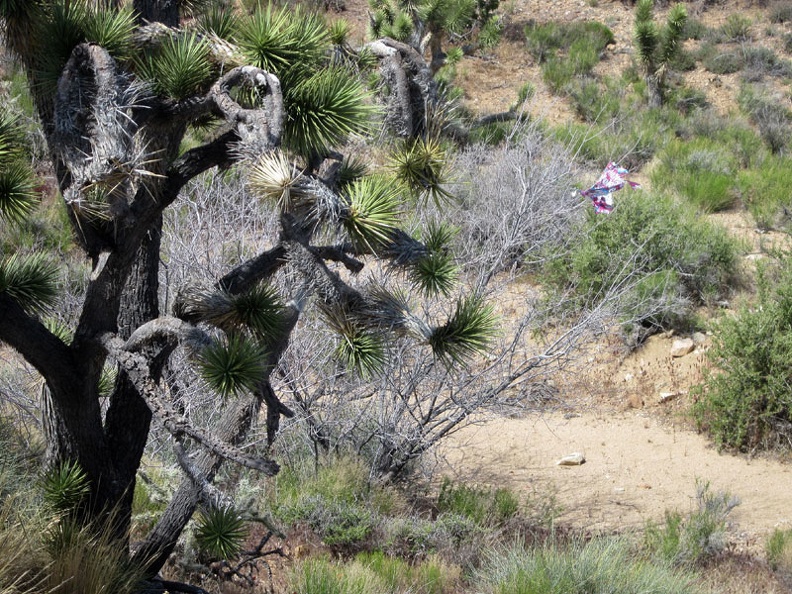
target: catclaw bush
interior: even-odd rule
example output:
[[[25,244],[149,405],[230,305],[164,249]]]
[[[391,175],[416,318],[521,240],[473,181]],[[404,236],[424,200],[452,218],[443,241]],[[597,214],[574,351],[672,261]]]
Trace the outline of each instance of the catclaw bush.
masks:
[[[754,307],[741,309],[736,316],[725,317],[714,326],[714,343],[707,356],[715,371],[708,372],[703,383],[693,391],[696,398],[693,409],[693,415],[700,429],[706,431],[719,447],[749,452],[779,448],[788,451],[792,442],[792,400],[789,389],[792,376],[792,266],[785,262],[779,271],[759,269],[759,298]]]
[[[738,245],[722,229],[699,218],[694,210],[667,197],[644,190],[621,192],[617,197],[616,209],[608,216],[595,215],[592,210],[583,225],[568,238],[569,251],[551,253],[540,275],[556,292],[572,292],[571,305],[578,308],[594,307],[608,295],[619,293],[615,315],[628,329],[640,326],[650,329],[689,329],[694,320],[693,310],[696,306],[708,303],[726,295],[736,277]]]

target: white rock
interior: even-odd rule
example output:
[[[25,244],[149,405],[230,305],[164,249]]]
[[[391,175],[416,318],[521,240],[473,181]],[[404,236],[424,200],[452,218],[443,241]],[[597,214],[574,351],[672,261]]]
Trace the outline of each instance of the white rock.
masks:
[[[555,463],[558,465],[563,466],[576,466],[581,465],[585,463],[585,458],[584,454],[580,453],[573,453],[563,457]]]
[[[699,345],[703,344],[707,342],[707,336],[703,333],[699,332],[695,332],[692,336],[692,339],[695,345]]]
[[[670,353],[672,357],[682,357],[692,352],[695,348],[695,344],[691,338],[687,338],[683,339],[677,339],[673,342]]]

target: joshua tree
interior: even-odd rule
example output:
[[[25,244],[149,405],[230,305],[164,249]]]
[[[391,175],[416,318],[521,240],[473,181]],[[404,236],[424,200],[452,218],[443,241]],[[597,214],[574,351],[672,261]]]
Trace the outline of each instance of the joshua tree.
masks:
[[[650,107],[660,107],[664,103],[666,87],[666,76],[671,62],[678,51],[684,27],[687,20],[687,12],[683,4],[676,4],[669,10],[665,26],[659,29],[653,19],[654,0],[639,0],[636,5],[635,18],[635,34],[638,54],[645,71],[645,77]]]
[[[409,184],[379,176],[367,176],[329,155],[348,135],[366,133],[377,110],[356,75],[360,64],[331,50],[327,27],[318,16],[298,10],[262,8],[238,17],[206,6],[190,29],[180,25],[181,12],[199,2],[135,0],[134,6],[111,0],[7,0],[0,3],[5,42],[27,76],[49,150],[60,196],[77,244],[90,262],[91,274],[81,292],[79,311],[66,328],[48,323],[48,316],[59,303],[58,269],[44,252],[0,258],[0,339],[18,351],[43,377],[47,465],[78,464],[90,487],[77,512],[83,522],[112,523],[120,541],[128,539],[134,484],[154,416],[170,433],[186,477],[158,523],[135,553],[153,575],[160,569],[199,502],[212,498],[211,482],[226,459],[271,475],[279,470],[276,462],[239,447],[264,406],[269,435],[275,435],[281,415],[292,414],[272,388],[270,376],[303,312],[315,305],[339,338],[337,354],[352,370],[375,374],[387,357],[388,336],[426,343],[448,366],[485,347],[494,324],[491,312],[479,296],[459,297],[456,311],[434,325],[412,313],[406,293],[358,289],[343,280],[336,267],[357,274],[371,258],[386,261],[426,298],[451,292],[453,272],[441,230],[423,244],[399,229],[402,199],[413,189],[441,195],[438,148],[403,155],[395,168]],[[173,311],[160,312],[158,290],[163,213],[178,202],[187,182],[214,168],[243,170],[249,175],[250,199],[275,202],[279,219],[277,236],[263,239],[258,255],[232,264],[209,285],[184,285]],[[184,349],[209,385],[228,398],[223,415],[211,432],[194,427],[160,381],[175,349]],[[20,163],[21,146],[11,117],[0,122],[0,225],[12,225],[30,215],[40,201],[30,174]],[[400,49],[384,40],[379,53],[396,69]],[[117,369],[117,378],[107,393],[101,390],[108,366]],[[278,274],[289,282],[271,283]]]
[[[492,12],[498,8],[498,0],[420,0],[416,2],[401,0],[370,0],[370,5],[373,11],[371,18],[371,27],[375,37],[386,36],[407,43],[420,52],[428,45],[431,52],[430,68],[434,74],[444,63],[445,55],[442,49],[443,38],[450,34],[460,34],[478,25],[483,25],[491,18]]]

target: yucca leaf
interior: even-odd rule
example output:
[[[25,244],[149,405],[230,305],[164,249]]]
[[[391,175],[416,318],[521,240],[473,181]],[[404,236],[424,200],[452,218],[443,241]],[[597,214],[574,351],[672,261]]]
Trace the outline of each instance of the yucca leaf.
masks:
[[[202,13],[198,19],[198,24],[201,30],[215,35],[221,39],[230,40],[232,39],[239,26],[239,19],[234,11],[228,9],[218,5],[213,5],[206,11]]]
[[[46,260],[44,254],[37,254],[21,257],[15,254],[0,263],[0,293],[4,292],[18,303],[23,309],[32,314],[44,312],[55,304],[58,294],[57,286],[58,270],[56,266]]]
[[[76,1],[72,3],[62,0],[54,3],[49,12],[49,18],[44,19],[41,23],[42,28],[40,34],[46,41],[46,52],[40,54],[39,75],[39,80],[43,86],[44,92],[54,94],[61,73],[75,46],[85,40],[85,34],[84,23],[88,20],[90,12],[85,2]]]
[[[102,370],[99,380],[98,387],[99,397],[109,397],[114,389],[117,377],[117,367],[108,365],[105,365]]]
[[[287,117],[284,132],[284,145],[298,154],[309,157],[315,154],[324,154],[351,134],[365,132],[371,128],[373,116],[378,112],[378,108],[368,101],[369,95],[358,81],[347,70],[340,68],[326,68],[314,73],[308,78],[290,88],[284,88]]]
[[[368,171],[368,165],[363,159],[353,156],[346,156],[343,161],[337,173],[337,184],[341,192],[346,191],[351,184],[364,177]]]
[[[34,186],[34,176],[32,171],[24,164],[20,162],[10,164],[0,169],[0,216],[14,222],[19,222],[28,216],[39,205],[39,198]]]
[[[346,215],[342,219],[343,224],[352,241],[362,248],[366,248],[375,253],[389,242],[391,236],[397,225],[399,216],[400,198],[399,185],[381,176],[370,176],[362,178],[350,185],[347,197],[348,203]]]
[[[413,283],[419,287],[425,295],[432,296],[440,294],[448,296],[456,284],[458,273],[458,268],[454,262],[452,256],[446,252],[432,252],[416,262],[411,269],[410,277]]]
[[[675,4],[669,12],[667,18],[667,23],[663,40],[661,62],[668,62],[675,54],[682,36],[683,29],[687,20],[687,12],[683,4]]]
[[[284,307],[276,291],[269,286],[261,284],[244,293],[234,296],[232,300],[233,308],[242,324],[254,331],[259,337],[274,338],[282,327],[284,320]]]
[[[336,19],[330,23],[329,30],[329,38],[332,44],[338,46],[342,46],[346,44],[351,30],[351,25],[346,19]]]
[[[457,1],[447,3],[442,15],[442,26],[450,33],[461,33],[472,24],[475,15],[477,4],[477,0],[455,0]]]
[[[654,0],[638,0],[635,11],[635,19],[637,24],[650,22],[652,19],[654,4]]]
[[[23,18],[30,15],[37,6],[35,6],[39,3],[31,0],[0,0],[0,17],[4,20],[11,20]]]
[[[217,341],[203,350],[198,357],[198,364],[202,377],[208,382],[210,386],[223,396],[238,394],[245,390],[253,390],[263,377],[265,354],[264,349],[252,340],[237,331],[228,335],[226,339]]]
[[[422,139],[408,140],[391,158],[392,165],[399,180],[407,186],[412,194],[417,198],[424,196],[430,197],[437,203],[450,198],[451,194],[442,187],[446,182],[447,156],[445,150],[440,143],[433,139]]]
[[[456,231],[452,226],[432,223],[428,228],[424,242],[428,253],[417,260],[411,268],[410,276],[413,283],[420,287],[427,296],[440,294],[448,296],[456,283],[458,268],[454,262],[450,249],[450,243]]]
[[[658,41],[658,32],[656,26],[651,22],[636,24],[635,33],[637,45],[637,49],[640,60],[645,64],[652,64]]]
[[[199,516],[197,528],[195,534],[198,545],[202,552],[214,559],[228,560],[236,556],[240,550],[246,535],[246,526],[245,521],[232,506],[223,507],[217,506],[210,509]]]
[[[392,22],[387,28],[389,36],[398,41],[407,42],[414,31],[414,24],[412,18],[404,12],[398,12]]]
[[[130,57],[132,37],[136,25],[134,12],[131,7],[125,7],[118,10],[112,9],[101,9],[94,11],[87,11],[87,16],[83,23],[85,41],[96,43],[100,45],[114,57],[120,59],[126,59]]]
[[[496,332],[497,322],[492,306],[486,303],[482,296],[473,294],[458,300],[455,312],[446,324],[433,329],[429,342],[436,356],[448,362],[462,362],[467,358],[477,353],[485,352]]]
[[[7,160],[11,159],[23,153],[22,147],[25,141],[24,133],[20,124],[18,115],[6,107],[0,108],[0,159]]]
[[[56,512],[70,512],[76,509],[90,492],[90,488],[87,476],[76,461],[74,462],[64,462],[48,471],[41,479],[41,483],[44,499]]]
[[[278,10],[269,4],[266,8],[259,6],[254,14],[242,21],[236,40],[243,53],[251,64],[275,74],[279,77],[284,89],[291,87],[322,63],[329,46],[329,38],[327,28],[322,18],[318,14],[307,13],[300,7],[284,6]]]
[[[302,171],[280,151],[272,151],[261,156],[251,169],[249,175],[249,180],[251,188],[258,196],[276,203],[281,211],[288,212],[292,210],[299,204],[311,200],[311,196],[300,183],[303,176]]]
[[[422,341],[428,340],[433,331],[424,320],[413,314],[410,308],[406,292],[400,290],[392,291],[380,286],[369,290],[369,298],[363,314],[368,320],[376,320],[376,327],[382,328],[389,331],[405,331]]]
[[[385,350],[381,335],[366,327],[346,310],[340,307],[325,307],[323,311],[327,324],[339,335],[339,341],[336,348],[336,357],[347,367],[353,369],[364,378],[381,370],[385,361]]]
[[[73,338],[73,333],[70,327],[63,322],[57,319],[51,318],[43,321],[46,328],[59,339],[66,344],[70,344]]]
[[[210,48],[206,42],[194,32],[166,39],[156,51],[138,61],[138,70],[142,78],[148,81],[157,94],[177,100],[182,100],[202,92],[208,85],[212,77],[212,65],[210,59]]]

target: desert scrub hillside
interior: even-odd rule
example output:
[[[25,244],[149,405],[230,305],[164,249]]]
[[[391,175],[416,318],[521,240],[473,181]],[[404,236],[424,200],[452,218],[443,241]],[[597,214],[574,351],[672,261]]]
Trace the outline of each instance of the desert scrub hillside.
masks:
[[[502,487],[456,484],[433,475],[427,454],[464,425],[490,416],[531,414],[564,398],[554,383],[592,337],[614,332],[630,350],[658,331],[716,330],[716,367],[752,382],[751,390],[728,391],[728,374],[702,386],[696,419],[721,445],[742,449],[784,445],[790,418],[784,394],[767,399],[766,377],[788,377],[782,346],[788,342],[781,252],[765,250],[758,302],[781,304],[757,319],[747,308],[722,333],[709,320],[752,281],[741,263],[746,247],[707,216],[721,211],[744,212],[759,229],[786,234],[789,109],[785,3],[726,14],[707,3],[654,7],[651,2],[506,6],[482,2],[373,3],[367,36],[361,20],[347,25],[343,6],[141,2],[38,2],[1,4],[9,79],[0,130],[2,256],[0,267],[3,414],[7,417],[8,487],[24,504],[4,507],[2,591],[199,591],[185,581],[216,591],[380,592],[533,591],[736,591],[727,579],[713,585],[701,567],[731,560],[724,534],[733,499],[700,484],[693,511],[673,513],[642,535],[597,538],[557,525],[551,494],[527,500]],[[610,160],[619,162],[645,183],[643,189],[618,193],[613,213],[599,216],[579,194]],[[788,533],[780,529],[768,543],[768,564],[755,575],[771,588],[790,570]],[[488,97],[507,58],[528,69],[501,104]],[[771,324],[772,348],[747,350],[739,338],[749,329]],[[729,432],[732,412],[754,394],[746,420]],[[523,287],[517,303],[506,305],[498,299],[516,281]],[[45,526],[28,539],[17,537],[25,526]],[[489,77],[472,84],[479,62]],[[734,357],[755,365],[729,367]]]

